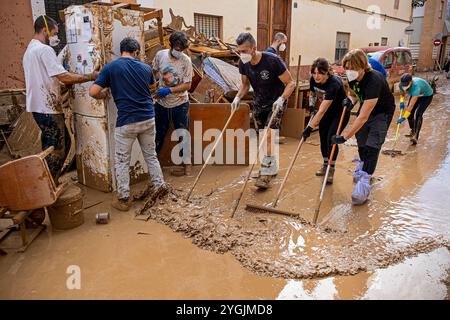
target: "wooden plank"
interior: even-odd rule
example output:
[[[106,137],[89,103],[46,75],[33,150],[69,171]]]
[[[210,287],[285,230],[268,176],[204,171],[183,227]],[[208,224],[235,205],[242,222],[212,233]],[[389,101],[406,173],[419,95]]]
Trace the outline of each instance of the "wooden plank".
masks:
[[[190,124],[192,159],[193,161],[194,151],[193,142],[203,138],[203,133],[209,129],[215,129],[222,130],[230,114],[230,103],[192,103],[190,106]],[[229,125],[229,129],[242,129],[245,131],[250,128],[249,105],[241,103],[241,107],[236,111],[234,116]],[[178,143],[170,140],[173,128],[170,128],[166,135],[163,147],[160,154],[159,159],[162,166],[172,166],[171,155],[172,149]],[[198,136],[194,129],[194,121],[201,121],[202,127],[202,131],[201,136]],[[249,146],[248,139],[246,139],[245,156],[245,164],[247,165],[249,161]],[[214,143],[211,141],[202,141],[202,152],[209,144]],[[236,161],[237,147],[236,138],[235,137],[234,146],[234,151],[235,159]],[[226,136],[222,145],[226,147]],[[223,152],[224,157],[223,162],[225,163],[226,152]],[[204,160],[202,157],[202,163]]]
[[[284,113],[281,124],[281,130],[280,135],[285,137],[300,138],[301,135],[304,129],[305,113],[305,109],[301,109],[287,108]]]
[[[123,8],[121,9],[130,8],[130,4],[128,3],[117,3],[116,5],[116,2],[114,2],[115,4],[110,8],[115,9]]]
[[[161,9],[158,10],[156,10],[148,12],[144,14],[144,21],[148,21],[148,20],[160,18],[161,20],[163,16],[163,13]]]

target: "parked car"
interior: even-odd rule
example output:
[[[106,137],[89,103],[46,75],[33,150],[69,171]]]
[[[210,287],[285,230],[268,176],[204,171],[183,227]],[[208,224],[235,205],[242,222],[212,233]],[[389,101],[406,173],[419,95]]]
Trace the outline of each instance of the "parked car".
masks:
[[[410,49],[405,47],[396,47],[392,48],[386,47],[368,47],[364,48],[361,48],[368,56],[380,62],[385,67],[387,74],[387,80],[392,91],[394,91],[394,85],[400,81],[400,77],[405,73],[414,73],[414,67]],[[332,65],[333,71],[345,80],[347,79],[341,61]]]
[[[390,87],[393,92],[394,88],[394,85],[400,81],[401,76],[405,73],[414,73],[414,67],[411,52],[409,48],[401,47],[397,47],[393,48],[389,48],[383,51],[369,52],[368,56],[378,61],[383,65],[386,70],[387,74],[387,79]]]

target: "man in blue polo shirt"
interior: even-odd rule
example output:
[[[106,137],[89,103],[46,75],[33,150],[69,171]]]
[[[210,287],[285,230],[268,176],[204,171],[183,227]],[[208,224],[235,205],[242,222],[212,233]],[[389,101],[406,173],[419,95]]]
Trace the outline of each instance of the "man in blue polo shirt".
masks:
[[[118,114],[115,131],[115,167],[117,186],[117,197],[112,204],[117,210],[128,211],[131,205],[130,198],[130,179],[129,170],[132,146],[137,137],[152,180],[148,190],[155,192],[154,196],[159,197],[164,195],[168,192],[157,156],[155,148],[155,136],[156,132],[155,121],[155,110],[151,94],[150,86],[154,83],[153,73],[150,66],[138,60],[140,48],[139,41],[128,37],[121,41],[120,45],[121,57],[105,66],[95,82],[90,88],[90,96],[97,99],[106,99],[109,87],[118,110]]]

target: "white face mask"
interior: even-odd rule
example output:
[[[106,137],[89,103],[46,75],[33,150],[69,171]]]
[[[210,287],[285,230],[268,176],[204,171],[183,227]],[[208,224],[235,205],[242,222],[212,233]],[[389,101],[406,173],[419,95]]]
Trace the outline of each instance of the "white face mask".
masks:
[[[287,44],[283,43],[279,46],[279,51],[284,52],[286,49],[286,45]]]
[[[60,40],[57,35],[54,35],[49,37],[49,45],[52,47],[57,47],[60,42]]]
[[[241,53],[240,56],[241,61],[245,64],[246,63],[250,62],[252,58],[252,55],[247,53]]]
[[[357,79],[359,75],[358,71],[352,70],[346,70],[346,75],[349,82],[353,81]]]
[[[173,57],[177,59],[181,58],[182,54],[183,53],[174,49],[173,48],[171,53]]]

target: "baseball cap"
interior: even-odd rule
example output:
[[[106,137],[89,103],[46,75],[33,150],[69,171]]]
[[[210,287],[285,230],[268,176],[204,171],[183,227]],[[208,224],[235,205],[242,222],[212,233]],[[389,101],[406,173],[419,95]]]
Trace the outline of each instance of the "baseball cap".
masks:
[[[406,73],[402,75],[400,81],[402,86],[406,86],[407,85],[412,81],[412,77],[411,74],[407,73]]]

